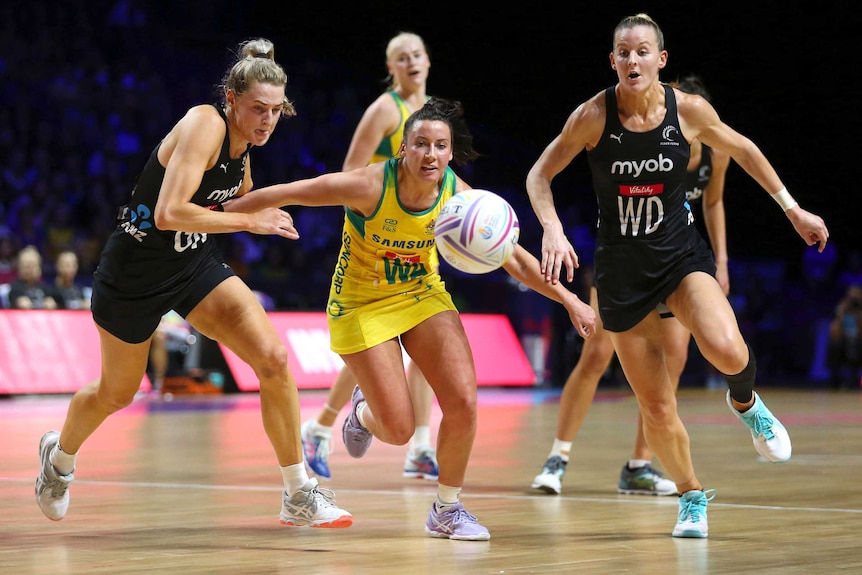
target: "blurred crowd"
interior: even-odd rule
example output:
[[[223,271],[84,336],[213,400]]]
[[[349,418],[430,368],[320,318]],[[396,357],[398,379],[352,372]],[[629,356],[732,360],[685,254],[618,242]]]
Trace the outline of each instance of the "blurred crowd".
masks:
[[[244,38],[220,37],[203,23],[176,31],[148,3],[124,0],[106,4],[25,3],[14,0],[0,6],[0,158],[0,290],[3,306],[16,307],[8,292],[26,273],[18,267],[21,254],[39,255],[40,280],[55,307],[86,307],[86,294],[101,248],[113,228],[118,207],[126,203],[136,175],[154,146],[188,106],[219,99],[214,89],[231,55],[224,51]],[[854,379],[858,389],[860,352],[850,360],[835,351],[834,317],[846,315],[838,302],[862,282],[861,253],[830,244],[825,254],[806,249],[801,263],[731,256],[732,301],[746,336],[758,351],[758,369],[767,379],[798,378],[831,380],[836,387]],[[339,169],[361,112],[383,88],[383,64],[379,79],[359,77],[349,65],[325,59],[300,46],[278,45],[275,55],[289,73],[288,93],[299,113],[281,124],[267,147],[253,151],[256,186],[292,180]],[[298,242],[246,234],[225,235],[218,239],[235,272],[260,293],[266,306],[274,310],[323,310],[327,295],[333,259],[338,250],[343,213],[340,208],[291,209],[302,237]],[[520,335],[539,334],[550,343],[549,379],[560,385],[576,359],[577,344],[556,307],[511,283],[504,272],[472,277],[448,268],[443,274],[462,311],[507,313]],[[465,180],[506,196],[522,219],[522,244],[538,256],[541,233],[522,188],[527,169],[540,152],[500,138],[488,125],[471,127],[483,157],[462,174]],[[582,274],[572,289],[585,297],[590,279],[592,228],[595,212],[589,193],[572,193],[588,202],[564,215],[582,259]],[[66,305],[59,286],[70,282],[61,262],[70,254],[77,260],[73,282],[86,292]]]

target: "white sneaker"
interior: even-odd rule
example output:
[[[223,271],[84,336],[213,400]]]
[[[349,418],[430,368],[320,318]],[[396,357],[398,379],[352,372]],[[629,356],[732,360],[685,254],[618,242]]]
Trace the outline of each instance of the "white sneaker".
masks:
[[[678,522],[672,533],[672,537],[697,538],[708,538],[707,505],[715,496],[716,490],[712,489],[705,491],[693,490],[685,493],[680,497],[679,504]]]
[[[745,413],[741,413],[733,406],[729,390],[726,397],[727,403],[731,410],[750,430],[755,449],[762,457],[771,462],[784,462],[790,459],[792,451],[791,441],[786,429],[764,404],[757,393],[753,392],[755,402]]]
[[[334,502],[334,494],[331,490],[319,488],[317,478],[311,478],[304,486],[291,497],[283,491],[283,502],[280,517],[280,524],[292,526],[307,526],[315,528],[345,528],[351,526],[354,520],[350,513],[336,506]]]
[[[566,469],[567,462],[562,460],[561,456],[555,455],[548,458],[544,465],[541,473],[535,477],[531,486],[534,489],[538,489],[549,494],[561,494],[561,481]]]
[[[69,485],[74,478],[73,472],[66,475],[61,475],[52,464],[50,460],[50,453],[59,441],[60,433],[56,431],[49,431],[41,437],[39,449],[41,465],[41,470],[35,485],[35,493],[38,505],[45,516],[54,521],[59,521],[64,517],[68,510],[70,499],[68,489]]]

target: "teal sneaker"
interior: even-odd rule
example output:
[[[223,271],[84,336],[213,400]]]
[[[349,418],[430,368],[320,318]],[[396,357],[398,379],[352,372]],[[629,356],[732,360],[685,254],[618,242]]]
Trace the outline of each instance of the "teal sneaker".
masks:
[[[706,491],[694,490],[683,493],[679,500],[678,521],[672,533],[673,537],[688,538],[708,538],[707,508],[708,502],[715,498],[716,490],[712,489]]]
[[[753,392],[755,402],[745,413],[741,413],[733,406],[729,390],[726,397],[727,403],[731,410],[750,430],[755,449],[765,460],[772,462],[784,462],[790,459],[792,450],[791,441],[786,429],[764,404],[757,393]]]

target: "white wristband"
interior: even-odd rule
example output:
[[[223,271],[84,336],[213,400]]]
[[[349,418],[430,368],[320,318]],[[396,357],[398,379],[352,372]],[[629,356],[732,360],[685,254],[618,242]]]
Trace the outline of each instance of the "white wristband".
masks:
[[[798,204],[789,193],[785,187],[780,190],[772,195],[772,197],[785,212],[799,205]]]

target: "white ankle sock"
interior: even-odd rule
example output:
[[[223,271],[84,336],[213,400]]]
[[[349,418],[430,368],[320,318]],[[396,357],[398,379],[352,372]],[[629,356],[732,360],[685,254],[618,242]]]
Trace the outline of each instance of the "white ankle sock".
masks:
[[[364,419],[365,414],[368,406],[366,401],[362,401],[356,408],[356,414],[360,424],[367,429],[367,426]]]
[[[58,442],[58,445],[54,447],[49,455],[49,460],[60,475],[68,475],[74,471],[76,462],[76,455],[63,452]]]
[[[320,436],[331,437],[332,430],[332,426],[326,426],[321,424],[315,419],[310,422],[310,431],[312,435]]]
[[[561,457],[564,462],[568,462],[572,443],[571,441],[563,441],[555,438],[549,456],[553,456],[557,455]]]
[[[280,467],[285,489],[290,497],[301,489],[309,480],[306,468],[303,462],[281,467]]]
[[[410,441],[410,451],[412,455],[418,455],[421,448],[430,447],[430,426],[416,426],[412,437]]]
[[[457,504],[459,500],[459,496],[461,491],[461,487],[454,487],[448,486],[438,483],[437,499],[436,503],[438,511],[441,511],[449,508]]]

